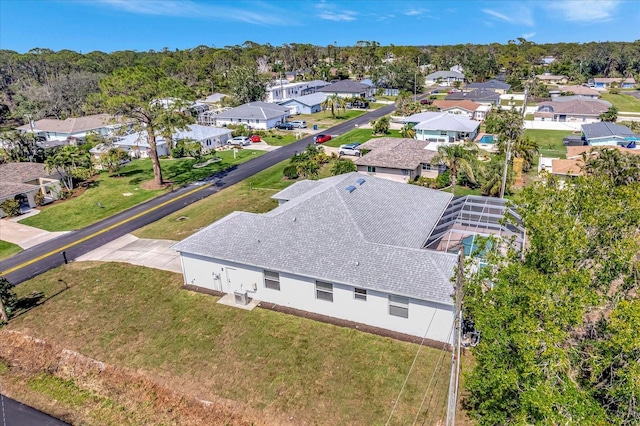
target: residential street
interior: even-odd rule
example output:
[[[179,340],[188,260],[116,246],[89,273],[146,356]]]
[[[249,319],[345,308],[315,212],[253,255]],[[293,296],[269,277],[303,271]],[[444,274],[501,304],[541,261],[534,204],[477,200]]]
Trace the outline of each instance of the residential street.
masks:
[[[68,424],[33,408],[0,394],[0,412],[1,426],[66,426]]]
[[[104,245],[120,237],[170,214],[184,207],[245,179],[294,155],[313,143],[313,136],[309,136],[294,143],[272,151],[252,160],[210,177],[201,182],[197,182],[163,195],[87,227],[61,236],[25,250],[11,258],[0,260],[0,276],[6,277],[10,282],[17,284],[60,265],[65,262],[64,253],[67,261],[71,261],[88,252]],[[343,134],[372,120],[391,113],[396,107],[392,104],[322,131],[335,136]]]

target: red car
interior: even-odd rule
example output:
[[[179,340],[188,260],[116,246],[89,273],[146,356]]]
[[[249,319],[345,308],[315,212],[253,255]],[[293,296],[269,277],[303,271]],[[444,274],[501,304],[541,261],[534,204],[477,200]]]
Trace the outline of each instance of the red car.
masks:
[[[320,144],[328,141],[331,140],[331,135],[330,135],[319,134],[315,136],[315,142]]]
[[[253,143],[261,142],[261,137],[259,135],[255,135],[255,134],[250,136],[250,141]]]

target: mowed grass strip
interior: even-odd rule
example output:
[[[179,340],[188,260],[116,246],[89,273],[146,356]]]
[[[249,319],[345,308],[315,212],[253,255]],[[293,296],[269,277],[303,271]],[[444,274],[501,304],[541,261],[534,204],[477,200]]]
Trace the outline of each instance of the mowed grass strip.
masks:
[[[564,137],[572,133],[569,131],[547,130],[531,129],[527,129],[524,134],[532,140],[538,143],[540,151],[540,156],[549,157],[566,158],[566,154],[567,150],[562,141]]]
[[[432,424],[444,417],[450,354],[422,346],[412,373],[408,374],[419,346],[259,308],[247,311],[218,304],[216,297],[181,290],[182,276],[174,273],[119,263],[78,262],[54,269],[17,287],[19,296],[42,290],[46,295],[56,294],[66,282],[69,288],[40,306],[13,320],[9,327],[106,362],[141,371],[176,388],[203,399],[227,398],[260,411],[274,418],[281,416],[292,419],[295,424],[338,424],[365,425],[384,424],[407,376],[408,380],[390,424],[408,424],[413,421],[434,371],[436,376],[425,399],[431,403]]]
[[[602,93],[601,98],[609,102],[618,109],[619,112],[640,112],[640,100],[633,96],[621,93],[619,94]]]
[[[323,145],[334,147],[339,147],[340,145],[358,142],[363,143],[373,138],[388,137],[398,138],[402,137],[399,130],[389,130],[388,134],[382,135],[378,134],[374,135],[372,129],[354,129],[329,141],[324,143]]]
[[[161,194],[164,190],[145,190],[139,186],[144,182],[153,179],[152,162],[148,159],[142,159],[133,161],[121,169],[116,177],[106,172],[102,172],[95,181],[91,183],[84,193],[77,197],[42,208],[40,214],[24,219],[20,223],[49,231],[65,231],[76,230],[118,213]],[[171,181],[177,186],[201,179],[254,158],[265,153],[261,151],[239,149],[235,159],[231,150],[223,151],[215,154],[223,160],[201,168],[192,168],[198,162],[193,158],[184,159],[165,159],[161,161],[165,180]]]
[[[15,244],[1,240],[0,241],[0,259],[6,258],[18,253],[22,251],[21,247]]]

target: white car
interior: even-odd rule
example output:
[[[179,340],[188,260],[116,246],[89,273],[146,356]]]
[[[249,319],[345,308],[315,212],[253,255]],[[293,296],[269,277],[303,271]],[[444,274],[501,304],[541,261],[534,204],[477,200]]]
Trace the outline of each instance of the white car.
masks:
[[[339,155],[347,155],[360,156],[360,152],[358,148],[360,145],[360,143],[350,143],[352,144],[347,144],[339,146]]]
[[[227,142],[230,145],[234,145],[247,146],[251,144],[251,141],[249,137],[243,136],[238,136],[231,139]]]
[[[296,120],[288,122],[292,124],[294,128],[306,128],[307,126],[306,121],[302,120]]]

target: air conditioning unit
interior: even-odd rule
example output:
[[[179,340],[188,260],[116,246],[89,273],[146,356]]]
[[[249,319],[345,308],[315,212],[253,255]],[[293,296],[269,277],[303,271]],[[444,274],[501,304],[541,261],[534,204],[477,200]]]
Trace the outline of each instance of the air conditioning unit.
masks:
[[[248,296],[246,291],[244,292],[234,292],[235,300],[235,304],[246,306],[249,303],[250,299]]]

